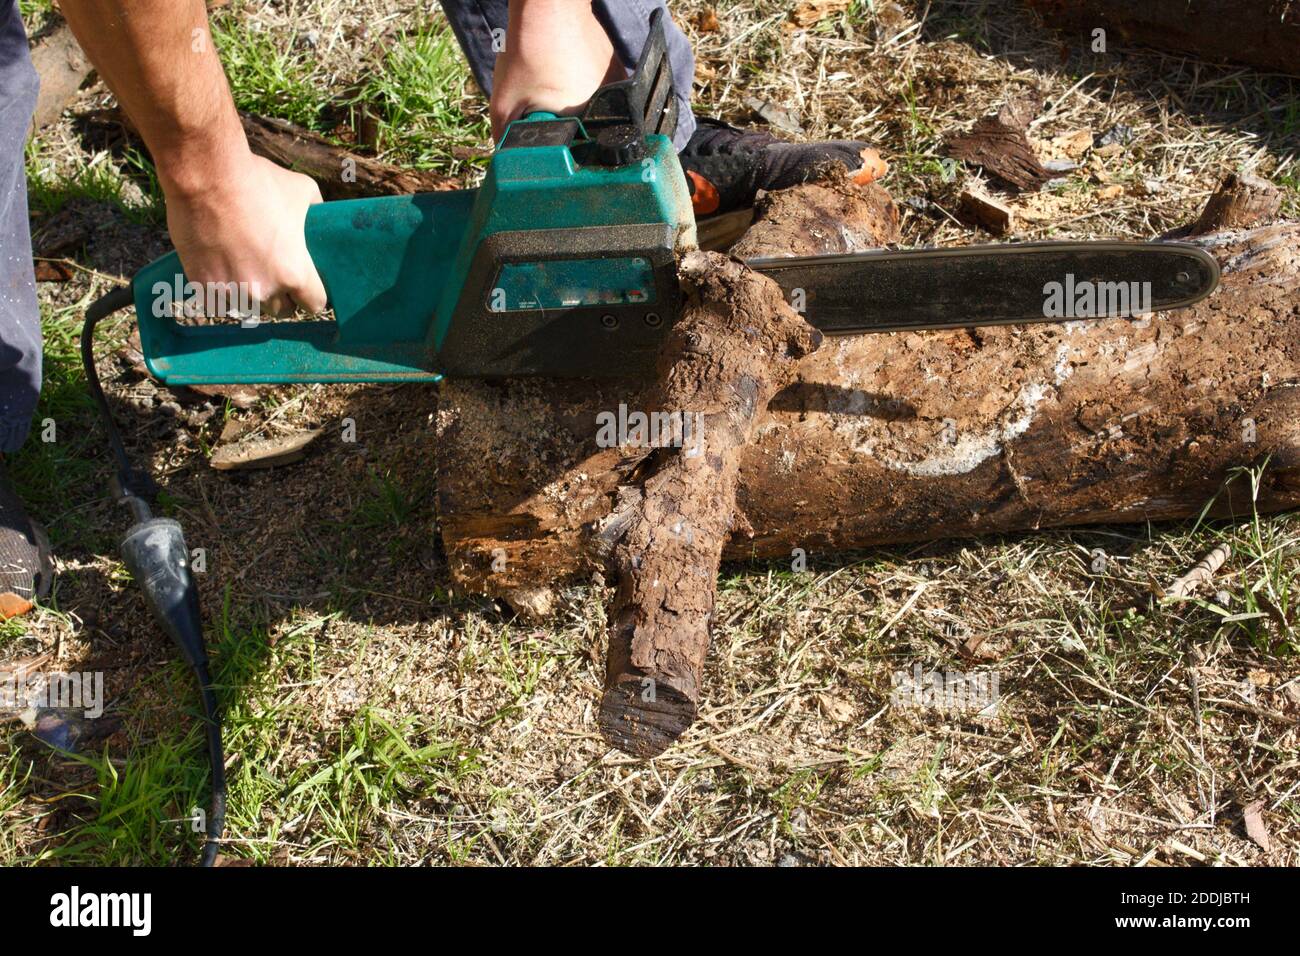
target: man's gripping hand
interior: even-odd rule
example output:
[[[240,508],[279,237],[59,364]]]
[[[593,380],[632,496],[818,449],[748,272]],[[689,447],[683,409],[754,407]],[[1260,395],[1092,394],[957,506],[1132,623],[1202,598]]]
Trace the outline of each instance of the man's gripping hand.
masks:
[[[326,307],[326,292],[307,249],[304,228],[308,207],[322,201],[319,189],[311,178],[288,170],[251,153],[235,167],[199,189],[171,188],[167,193],[167,226],[189,280],[199,282],[246,282],[250,295],[260,303],[260,311],[272,315],[290,314],[293,304],[313,313]]]

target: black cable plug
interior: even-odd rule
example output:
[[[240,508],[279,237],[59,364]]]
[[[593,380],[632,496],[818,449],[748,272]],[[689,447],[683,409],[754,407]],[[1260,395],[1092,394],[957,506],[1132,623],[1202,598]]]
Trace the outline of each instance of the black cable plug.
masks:
[[[201,694],[212,777],[212,803],[206,826],[207,840],[200,865],[213,866],[224,830],[226,791],[221,725],[204,641],[197,587],[189,568],[189,555],[179,521],[152,517],[148,502],[155,492],[150,476],[132,467],[108,405],[94,364],[93,341],[95,327],[101,319],[133,303],[131,286],[115,288],[88,308],[80,344],[88,385],[105,424],[116,467],[112,488],[115,500],[128,506],[135,520],[119,545],[125,565],[141,588],[154,619],[174,643],[197,678]]]

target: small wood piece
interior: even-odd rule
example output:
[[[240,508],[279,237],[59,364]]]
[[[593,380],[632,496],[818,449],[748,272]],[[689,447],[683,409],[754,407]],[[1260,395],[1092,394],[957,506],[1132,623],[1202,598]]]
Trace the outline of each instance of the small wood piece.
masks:
[[[461,186],[460,180],[430,171],[405,169],[357,154],[334,144],[318,134],[286,120],[241,112],[240,117],[251,150],[256,154],[311,177],[317,182],[325,200],[361,198],[380,195],[398,195],[454,189]],[[130,120],[121,109],[97,111],[87,117],[98,125],[117,124],[137,138],[138,134]]]
[[[958,207],[958,217],[967,224],[978,226],[995,235],[1001,236],[1011,232],[1014,227],[1014,212],[1010,207],[996,200],[974,187],[968,187],[961,192]]]
[[[209,461],[212,468],[219,470],[246,470],[271,468],[299,461],[305,457],[307,448],[321,433],[320,429],[293,432],[269,438],[244,441],[218,447],[213,453]]]
[[[1254,800],[1242,808],[1243,826],[1248,837],[1262,850],[1268,853],[1271,849],[1270,836],[1262,815],[1264,807],[1264,800]]]
[[[454,189],[461,185],[458,179],[430,171],[401,168],[359,155],[331,143],[322,136],[287,121],[241,112],[240,116],[250,147],[255,153],[309,176],[317,182],[325,199],[346,199],[380,195],[398,195]]]
[[[1165,592],[1164,596],[1168,598],[1184,598],[1212,580],[1214,575],[1222,566],[1231,554],[1231,547],[1225,544],[1217,547],[1204,557],[1193,569],[1173,583]]]
[[[950,136],[945,144],[949,156],[980,166],[997,179],[1019,190],[1038,190],[1054,176],[1042,165],[1027,138],[1025,131],[1041,105],[1041,99],[1035,92],[1011,98],[998,112],[980,118],[968,133]]]

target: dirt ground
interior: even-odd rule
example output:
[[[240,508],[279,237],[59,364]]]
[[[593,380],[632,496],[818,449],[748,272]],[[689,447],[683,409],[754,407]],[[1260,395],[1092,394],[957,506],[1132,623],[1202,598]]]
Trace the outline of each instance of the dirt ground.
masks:
[[[1295,865],[1300,845],[1300,642],[1291,626],[1300,600],[1300,521],[1293,514],[1240,523],[1127,526],[934,544],[821,559],[801,574],[780,563],[725,566],[701,718],[676,747],[648,762],[613,751],[596,733],[607,595],[595,587],[568,591],[553,621],[525,624],[494,603],[455,592],[439,546],[435,504],[434,386],[265,387],[251,409],[171,395],[135,373],[119,352],[131,325],[119,317],[102,334],[99,367],[136,460],[149,463],[192,547],[205,549],[202,597],[226,717],[231,791],[227,860],[282,864],[928,864]],[[1040,90],[1047,104],[1030,132],[1042,156],[1081,163],[1044,192],[1018,200],[1017,238],[1148,238],[1193,219],[1223,173],[1246,168],[1281,185],[1288,217],[1300,213],[1300,81],[1118,46],[1104,55],[1063,39],[1010,3],[821,3],[823,18],[800,25],[789,3],[674,3],[671,10],[696,45],[696,111],[754,124],[749,99],[768,100],[796,113],[801,136],[868,139],[892,166],[884,184],[903,206],[903,246],[988,240],[953,217],[956,192],[972,173],[944,156],[940,141],[1019,90]],[[142,167],[85,115],[109,102],[102,86],[92,83],[34,146],[29,163],[36,228],[71,201],[99,218],[68,282],[42,283],[48,382],[42,411],[65,436],[14,461],[13,474],[54,540],[60,578],[47,605],[0,631],[0,664],[42,659],[47,667],[106,674],[107,715],[81,727],[74,755],[48,749],[17,720],[0,726],[0,862],[190,863],[199,844],[183,816],[205,802],[206,770],[191,684],[130,585],[114,545],[127,520],[107,498],[108,464],[75,354],[74,338],[87,303],[169,246]],[[289,58],[284,74],[319,92],[341,94],[381,66],[394,38],[426,16],[414,2],[238,2],[220,16]],[[485,153],[483,106],[468,78],[446,96],[460,117],[415,146],[394,132],[389,158],[448,169],[472,185]],[[231,422],[272,435],[309,427],[323,430],[304,461],[264,472],[218,473],[206,460]],[[899,702],[898,680],[935,669],[996,676],[996,702],[961,712]],[[1196,600],[1152,606],[1139,599],[1226,542],[1234,554]],[[238,90],[288,89],[282,113],[308,95],[290,84],[244,77]],[[116,186],[101,190],[83,171],[103,168]],[[1105,574],[1092,565],[1098,549],[1112,559]]]

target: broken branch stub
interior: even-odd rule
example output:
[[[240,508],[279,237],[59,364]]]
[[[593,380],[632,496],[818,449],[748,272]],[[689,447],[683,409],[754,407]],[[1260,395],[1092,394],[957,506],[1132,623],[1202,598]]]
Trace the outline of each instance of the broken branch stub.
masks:
[[[677,447],[662,446],[645,460],[649,473],[636,489],[628,489],[595,537],[617,574],[618,587],[611,611],[606,683],[597,721],[603,736],[620,749],[645,758],[662,752],[695,720],[715,604],[717,575],[723,549],[733,530],[739,460],[771,398],[793,379],[798,362],[817,348],[822,337],[785,303],[778,285],[735,260],[715,253],[695,252],[683,258],[679,271],[688,300],[661,353],[649,407],[685,422]]]

